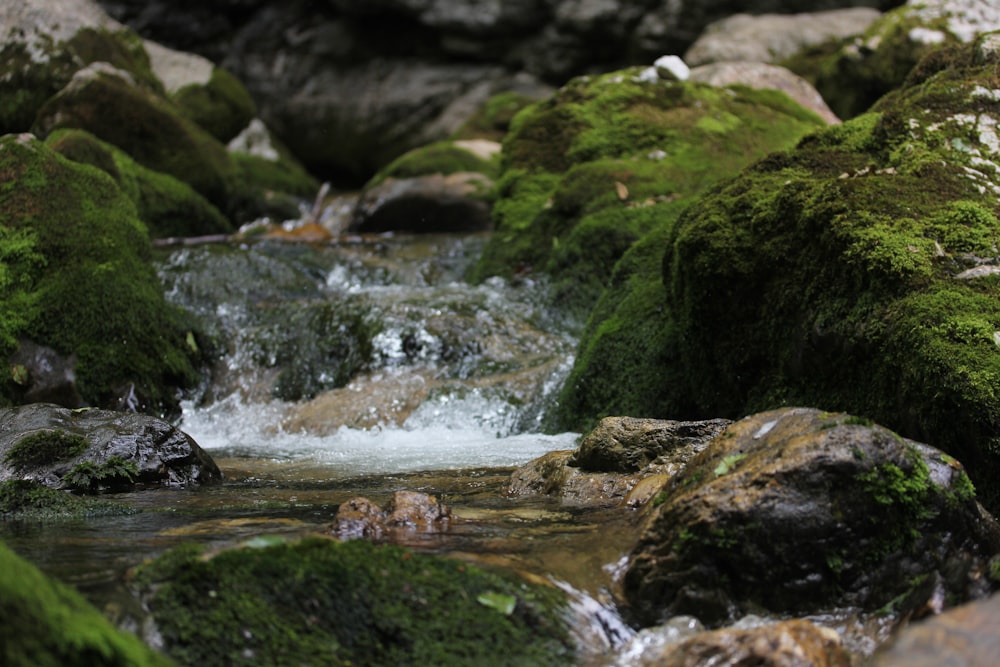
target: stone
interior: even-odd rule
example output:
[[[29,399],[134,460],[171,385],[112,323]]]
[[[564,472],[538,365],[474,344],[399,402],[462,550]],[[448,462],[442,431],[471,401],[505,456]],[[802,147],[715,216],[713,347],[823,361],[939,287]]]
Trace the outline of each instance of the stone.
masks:
[[[361,497],[350,499],[339,506],[330,530],[331,534],[342,540],[357,539],[366,539],[378,541],[385,539],[395,542],[404,542],[415,533],[431,534],[445,532],[456,519],[448,506],[440,503],[436,497],[418,491],[402,490],[394,492],[384,509],[368,499]]]
[[[36,403],[15,408],[0,409],[0,482],[11,480],[31,480],[53,488],[66,488],[79,492],[121,491],[161,486],[180,487],[214,483],[221,480],[222,474],[210,456],[189,436],[165,421],[146,415],[94,409],[72,410],[50,404]]]
[[[438,174],[405,179],[388,179],[364,192],[358,201],[349,232],[366,233],[400,232],[417,233],[478,232],[491,230],[492,222],[489,207],[481,197],[493,184],[488,178],[476,173],[457,173],[444,176]]]
[[[988,562],[1000,548],[1000,525],[976,502],[973,488],[960,464],[938,450],[903,438],[866,420],[812,409],[786,408],[753,415],[735,423],[676,476],[648,512],[638,544],[632,549],[621,585],[628,611],[640,623],[651,624],[676,614],[693,615],[711,627],[726,624],[754,610],[801,615],[852,607],[871,613],[887,607],[904,616],[932,604],[953,604],[983,596],[989,590]]]
[[[745,13],[734,14],[708,25],[695,42],[684,52],[684,60],[693,67],[719,62],[762,63],[776,64],[808,48],[821,46],[825,43],[850,38],[863,33],[882,13],[869,7],[848,8],[795,14],[767,14],[753,15]]]
[[[767,89],[778,90],[786,94],[806,109],[813,111],[828,124],[836,124],[841,121],[830,109],[826,102],[814,87],[802,78],[785,68],[760,62],[716,62],[695,67],[690,73],[689,80],[702,82],[721,87],[737,84],[745,85],[757,89]]]

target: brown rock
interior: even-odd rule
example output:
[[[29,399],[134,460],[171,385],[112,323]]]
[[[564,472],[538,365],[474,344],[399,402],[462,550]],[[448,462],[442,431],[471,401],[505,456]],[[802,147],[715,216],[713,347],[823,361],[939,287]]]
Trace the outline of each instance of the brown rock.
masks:
[[[792,620],[749,630],[725,629],[702,633],[669,647],[659,656],[643,656],[639,666],[676,667],[701,667],[705,665],[716,667],[851,667],[850,657],[835,631],[819,627],[805,620]]]

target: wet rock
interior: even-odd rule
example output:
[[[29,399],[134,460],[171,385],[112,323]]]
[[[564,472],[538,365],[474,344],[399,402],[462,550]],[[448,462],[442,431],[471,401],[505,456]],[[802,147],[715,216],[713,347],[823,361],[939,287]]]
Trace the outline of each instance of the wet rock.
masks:
[[[829,124],[839,123],[840,119],[832,112],[826,102],[810,83],[785,68],[758,62],[718,62],[693,68],[690,75],[691,81],[700,81],[716,86],[726,86],[736,84],[744,85],[757,89],[769,89],[778,90],[786,94],[806,109],[813,111]]]
[[[695,42],[684,54],[684,60],[692,67],[720,62],[759,63],[777,63],[809,47],[817,47],[831,41],[837,41],[859,35],[882,15],[877,9],[865,7],[850,8],[795,14],[768,14],[754,15],[743,13],[732,15],[708,25]]]
[[[564,504],[583,506],[600,506],[620,503],[627,496],[630,507],[642,504],[654,496],[665,481],[682,470],[692,458],[729,424],[729,420],[713,420],[688,422],[620,417],[607,417],[583,439],[577,450],[551,452],[522,466],[512,474],[507,493],[511,496],[548,495],[559,497]],[[641,482],[644,487],[632,494]]]
[[[8,359],[14,381],[19,386],[15,395],[19,402],[30,403],[39,402],[56,404],[69,408],[79,408],[86,405],[79,393],[76,382],[76,361],[75,354],[67,357],[48,347],[23,338]]]
[[[0,481],[19,479],[32,480],[53,488],[67,488],[79,492],[122,491],[151,486],[185,486],[217,482],[223,477],[211,457],[186,434],[164,421],[150,416],[93,409],[72,410],[49,404],[33,404],[0,410]]]
[[[439,502],[437,498],[420,492],[404,490],[395,492],[384,509],[366,498],[355,498],[340,504],[330,532],[341,540],[360,539],[380,540],[384,537],[394,539],[405,533],[437,533],[447,531],[454,519],[449,507]]]
[[[865,420],[807,409],[790,408],[754,415],[733,424],[672,481],[655,507],[651,507],[640,541],[633,550],[621,585],[632,614],[643,624],[676,614],[692,614],[711,626],[727,622],[755,608],[780,613],[808,613],[851,606],[870,611],[887,606],[903,615],[933,604],[951,604],[983,595],[992,586],[985,577],[988,559],[1000,550],[1000,527],[975,500],[974,491],[960,464],[938,450],[903,438]]]
[[[1000,643],[996,630],[1000,617],[1000,596],[994,595],[988,599],[969,603],[903,629],[889,647],[879,652],[873,663],[878,667],[937,667],[943,665],[959,667],[986,667],[996,664],[1000,650]]]
[[[850,667],[853,663],[835,631],[819,627],[806,620],[792,620],[750,629],[729,628],[696,634],[678,642],[661,645],[652,644],[629,660],[628,665],[636,667],[698,667],[705,665],[725,667]]]

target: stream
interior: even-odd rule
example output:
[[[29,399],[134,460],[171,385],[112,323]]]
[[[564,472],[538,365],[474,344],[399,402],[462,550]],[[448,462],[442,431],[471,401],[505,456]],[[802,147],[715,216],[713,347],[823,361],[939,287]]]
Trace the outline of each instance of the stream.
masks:
[[[634,538],[635,527],[618,511],[571,508],[548,499],[510,499],[504,489],[514,468],[547,452],[574,448],[579,433],[543,434],[546,417],[570,368],[579,323],[567,322],[548,306],[545,285],[528,280],[471,285],[462,279],[486,241],[485,236],[355,237],[317,245],[268,239],[158,249],[157,267],[169,299],[196,317],[214,361],[210,380],[184,401],[180,427],[212,455],[226,478],[221,485],[197,489],[157,489],[114,496],[139,512],[74,521],[0,522],[0,539],[53,576],[74,585],[117,623],[136,630],[144,617],[124,584],[129,569],[179,543],[194,540],[218,547],[261,534],[294,536],[328,531],[338,504],[361,495],[383,505],[396,490],[415,490],[437,496],[459,519],[448,532],[404,537],[407,547],[546,578],[569,590],[578,610],[580,640],[589,654],[597,657],[633,634],[616,615],[609,594],[615,567]]]

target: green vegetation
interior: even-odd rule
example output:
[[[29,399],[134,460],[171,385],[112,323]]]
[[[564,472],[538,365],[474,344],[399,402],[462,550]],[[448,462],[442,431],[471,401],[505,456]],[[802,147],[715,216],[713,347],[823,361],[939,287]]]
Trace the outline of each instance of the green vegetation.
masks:
[[[181,546],[138,570],[134,583],[144,592],[164,640],[166,653],[182,664],[356,665],[421,664],[445,666],[479,664],[522,666],[573,664],[573,656],[563,617],[565,600],[558,589],[529,584],[456,561],[413,553],[405,549],[359,541],[342,543],[311,537],[295,543],[257,542],[207,558],[200,546]]]
[[[62,479],[62,486],[79,493],[90,494],[108,491],[116,491],[131,490],[138,478],[139,472],[137,464],[133,461],[127,461],[119,456],[111,456],[104,463],[96,464],[91,461],[84,461],[77,464]]]
[[[501,141],[507,133],[513,119],[517,113],[537,100],[519,93],[508,91],[493,96],[457,131],[449,138],[453,140],[466,139],[484,139]]]
[[[395,160],[383,169],[369,182],[369,186],[376,185],[389,178],[404,179],[433,174],[441,174],[445,175],[462,172],[472,172],[481,173],[492,178],[496,176],[498,158],[486,160],[451,141],[444,141],[434,143],[409,151]]]
[[[146,646],[135,636],[118,630],[74,590],[43,575],[36,567],[19,557],[4,545],[0,543],[0,616],[4,621],[0,626],[0,662],[6,665],[30,665],[34,667],[62,667],[66,665],[96,667],[167,667],[173,663]]]
[[[9,449],[4,458],[4,462],[16,466],[35,466],[44,465],[76,457],[86,451],[89,446],[88,440],[82,436],[55,429],[36,432],[21,438]]]
[[[9,321],[4,319],[0,353],[9,354],[20,336],[77,357],[77,386],[84,399],[95,405],[105,404],[123,384],[133,382],[151,412],[172,412],[177,402],[177,389],[194,385],[196,355],[185,342],[190,329],[183,313],[167,305],[150,261],[151,251],[148,235],[133,206],[107,174],[93,167],[70,162],[34,139],[9,135],[0,139],[0,172],[6,177],[0,184],[0,226],[4,257],[0,277],[8,276],[0,295],[0,307],[5,311],[20,308]],[[0,385],[0,392],[12,402],[19,388],[13,381]]]
[[[222,68],[214,67],[209,81],[205,84],[192,84],[181,88],[170,96],[183,115],[205,130],[225,145],[241,132],[256,115],[257,111],[255,103],[243,85],[234,77]]]
[[[135,162],[123,151],[82,130],[56,130],[45,141],[48,146],[73,161],[98,167],[114,178],[120,188],[135,205],[140,218],[147,226],[152,237],[193,236],[232,232],[233,228],[230,222],[210,203],[187,184],[167,174],[151,170]]]
[[[54,489],[30,480],[11,480],[0,483],[0,517],[6,519],[31,520],[35,521],[40,520],[48,521],[86,517],[133,514],[138,510],[126,504],[75,495],[67,491]]]

